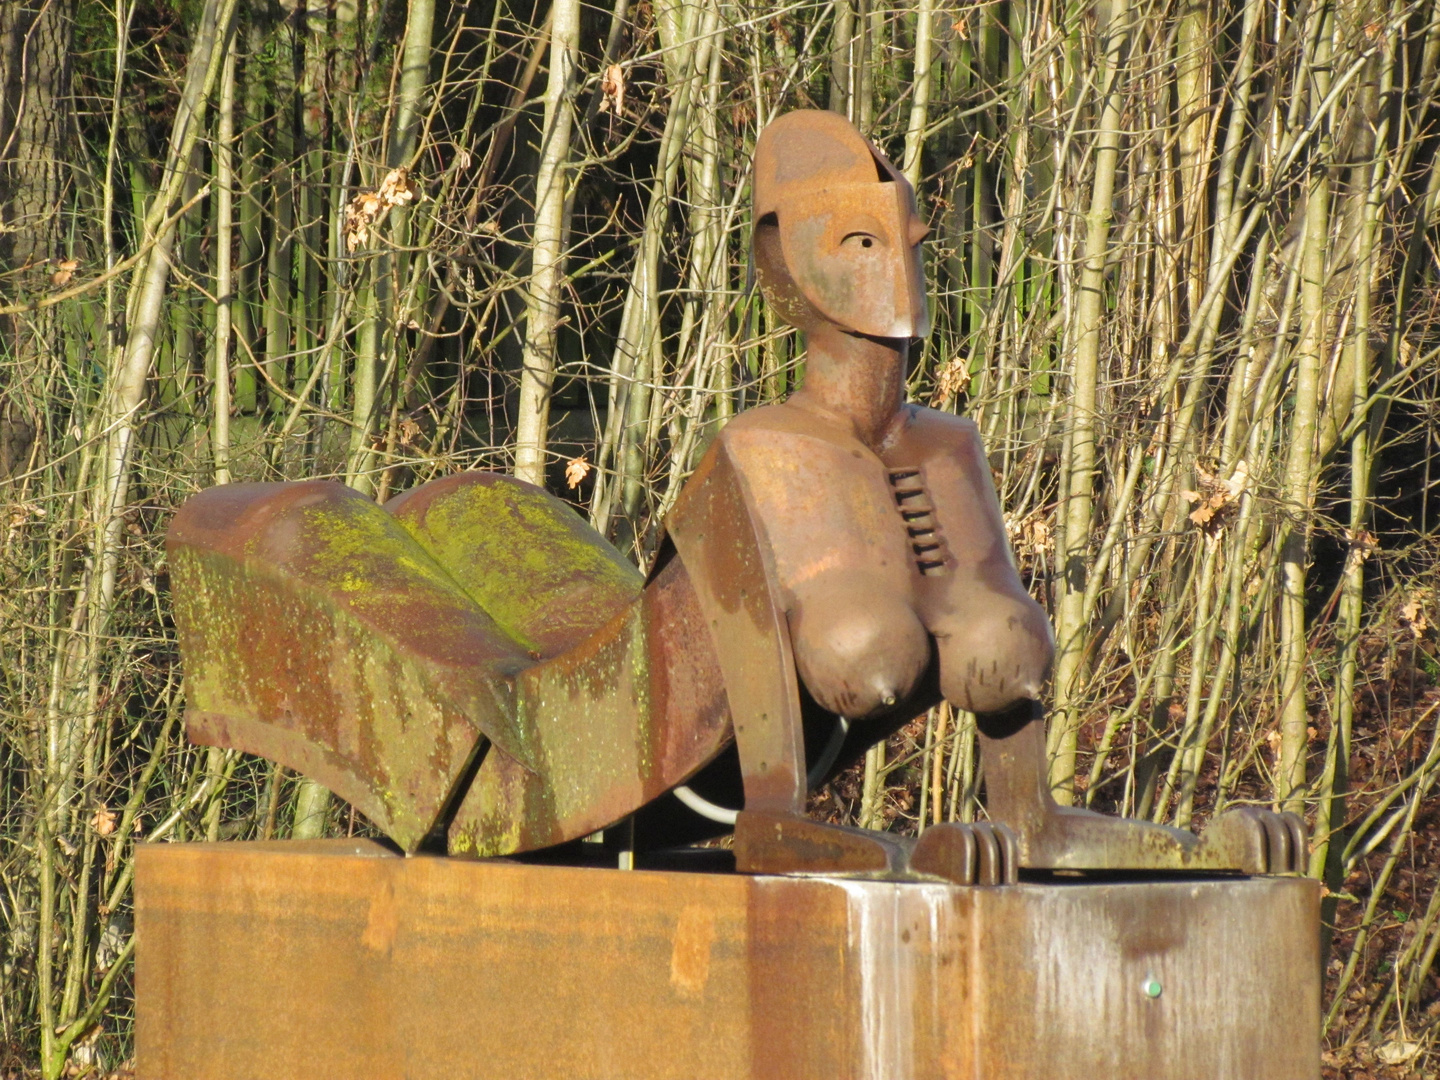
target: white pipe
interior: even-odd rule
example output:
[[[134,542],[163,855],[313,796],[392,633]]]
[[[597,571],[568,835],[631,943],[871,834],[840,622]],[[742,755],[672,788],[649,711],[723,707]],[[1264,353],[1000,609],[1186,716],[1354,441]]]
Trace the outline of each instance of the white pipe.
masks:
[[[720,806],[702,797],[686,785],[680,785],[673,789],[673,793],[685,806],[706,819],[719,823],[734,826],[739,811]],[[815,764],[807,773],[807,786],[814,787],[833,765],[841,750],[848,732],[848,719],[838,716],[836,726],[824,750]]]

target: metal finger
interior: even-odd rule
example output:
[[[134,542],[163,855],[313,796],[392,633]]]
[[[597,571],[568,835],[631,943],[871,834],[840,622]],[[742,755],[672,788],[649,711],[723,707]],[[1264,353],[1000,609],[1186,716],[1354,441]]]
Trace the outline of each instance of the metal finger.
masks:
[[[999,843],[1002,865],[1002,875],[1001,879],[1004,884],[1018,884],[1018,839],[1014,831],[1005,823],[996,823],[993,827]]]
[[[1000,884],[1002,871],[1000,847],[993,828],[988,822],[978,822],[973,825],[979,851],[978,884],[987,886]]]
[[[956,837],[961,850],[960,865],[961,869],[958,875],[961,884],[972,885],[977,881],[979,855],[977,842],[970,828],[962,826],[956,830]]]
[[[1291,871],[1297,873],[1304,873],[1307,868],[1305,864],[1309,855],[1308,832],[1303,819],[1297,814],[1292,812],[1287,812],[1281,816],[1287,824],[1291,839],[1292,861]]]
[[[1290,838],[1288,829],[1278,814],[1271,812],[1263,812],[1257,816],[1266,836],[1266,866],[1263,872],[1267,874],[1287,873],[1289,865]]]

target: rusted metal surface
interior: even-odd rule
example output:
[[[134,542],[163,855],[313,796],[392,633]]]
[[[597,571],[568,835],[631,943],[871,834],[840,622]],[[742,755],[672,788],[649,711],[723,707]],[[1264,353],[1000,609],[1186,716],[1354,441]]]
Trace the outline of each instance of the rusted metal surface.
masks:
[[[962,885],[1013,885],[1018,882],[1019,860],[1019,841],[1014,831],[1005,823],[981,821],[968,823],[955,822],[933,825],[917,839],[909,857],[908,866],[912,874],[939,879]]]
[[[801,110],[775,119],[756,144],[754,248],[759,281],[773,307],[807,335],[806,382],[786,402],[742,413],[718,436],[690,479],[666,524],[676,557],[662,557],[649,583],[569,508],[535,486],[478,472],[436,480],[379,507],[336,484],[240,485],[203,493],[182,509],[171,532],[171,565],[194,741],[258,752],[315,777],[361,809],[409,852],[443,827],[454,854],[499,855],[558,844],[617,822],[696,773],[734,738],[746,795],[735,846],[740,870],[918,875],[962,883],[1014,881],[1018,868],[1298,871],[1309,853],[1300,819],[1251,808],[1225,814],[1202,836],[1057,806],[1049,793],[1038,700],[1054,653],[1049,622],[1017,576],[978,429],[968,420],[903,402],[910,341],[929,329],[919,245],[925,234],[908,181],[846,120],[836,114]],[[980,717],[992,826],[945,826],[917,846],[805,821],[807,777],[800,686],[870,742],[943,697]]]
[[[777,600],[770,552],[750,498],[732,462],[728,440],[722,435],[694,473],[667,523],[669,533],[696,586],[697,600],[716,650],[730,706],[745,783],[746,808],[753,810],[776,810],[799,814],[803,809],[806,787],[806,765],[798,689],[785,616]]]
[[[1138,820],[1122,821],[1056,805],[1049,792],[1038,701],[1054,652],[1049,622],[1014,570],[998,500],[976,426],[966,419],[903,402],[910,341],[928,330],[918,246],[924,235],[907,181],[846,120],[829,112],[797,111],[778,118],[760,135],[755,160],[755,255],[758,278],[772,307],[807,337],[806,381],[786,402],[745,412],[726,428],[712,453],[724,452],[736,465],[765,533],[801,679],[818,704],[853,720],[882,722],[893,709],[912,715],[932,703],[921,688],[933,682],[952,704],[982,715],[982,726],[998,737],[984,740],[991,818],[1014,829],[1013,845],[985,836],[938,833],[920,859],[928,871],[963,881],[974,850],[998,851],[995,874],[1012,875],[1015,867],[1106,869],[1223,869],[1285,873],[1301,869],[1307,855],[1303,827],[1295,817],[1258,810],[1235,811],[1213,824],[1204,838]],[[745,846],[739,865],[780,869],[788,846],[778,845],[752,863]],[[934,662],[939,679],[922,678]],[[806,861],[792,843],[797,868]]]
[[[1021,722],[1020,727],[998,739],[981,728],[981,743],[987,770],[987,806],[992,819],[1006,822],[1017,832],[1020,866],[1045,869],[1234,870],[1256,874],[1303,873],[1309,863],[1305,825],[1297,815],[1250,807],[1233,808],[1217,817],[1201,835],[1140,820],[1112,818],[1079,808],[1057,806],[1048,787],[1043,729],[1037,721]]]
[[[918,839],[890,833],[824,824],[792,813],[748,810],[738,813],[734,836],[734,853],[737,867],[752,873],[779,873],[833,875],[901,881],[942,881],[957,885],[1013,885],[1018,881],[1019,847],[1015,833],[1005,824],[985,822],[943,824],[930,827]]]
[[[316,778],[359,808],[406,850],[414,850],[458,802],[448,834],[458,854],[502,854],[569,841],[612,823],[689,777],[728,743],[732,731],[716,655],[682,564],[677,562],[643,590],[639,574],[568,508],[539,489],[499,475],[469,474],[429,484],[383,508],[334,483],[235,485],[206,492],[187,503],[170,529],[170,559],[187,684],[191,740],[262,754]],[[536,604],[522,602],[533,585]]]
[[[808,1076],[845,1080],[1257,1080],[1315,1080],[1319,1073],[1318,885],[1307,880],[1275,878],[974,888],[865,880],[617,871],[369,854],[284,853],[272,845],[142,845],[136,879],[137,1070],[144,1080],[487,1078],[585,1077],[589,1080],[794,1080]]]
[[[732,732],[719,665],[690,579],[677,559],[656,576],[636,602],[578,646],[549,661],[531,667],[516,679],[517,718],[541,762],[534,774],[502,756],[486,757],[448,832],[452,854],[495,855],[535,849],[584,836],[613,823],[688,778],[730,742]]]
[[[371,501],[337,483],[312,482],[282,485],[235,485],[213,489],[186,502],[170,528],[168,544],[176,619],[185,666],[189,735],[196,743],[234,747],[281,761],[340,792],[404,847],[414,848],[432,827],[483,736],[525,768],[536,763],[513,719],[513,675],[534,662],[452,580],[394,519]]]
[[[807,334],[807,370],[804,385],[784,403],[745,412],[721,437],[753,497],[771,549],[801,676],[809,693],[825,707],[857,720],[929,704],[912,698],[935,650],[943,693],[957,706],[979,712],[999,711],[1040,695],[1053,650],[1048,622],[1012,566],[1001,513],[975,427],[969,420],[903,403],[910,340],[928,329],[918,247],[925,233],[907,180],[844,119],[832,113],[799,110],[777,119],[762,135],[756,147],[756,258],[758,277],[773,307]]]
[[[774,227],[787,274],[805,302],[834,324],[873,337],[903,339],[923,337],[930,331],[920,244],[928,231],[916,212],[913,189],[901,173],[841,115],[825,111],[797,110],[775,119],[757,143],[754,165],[754,219],[762,228]],[[773,292],[779,279],[773,265],[765,268]],[[787,296],[776,306],[786,316]]]
[[[907,876],[912,841],[908,838],[870,830],[828,825],[791,813],[747,809],[738,815],[734,837],[736,865],[752,873],[794,873],[884,877],[893,879]]]

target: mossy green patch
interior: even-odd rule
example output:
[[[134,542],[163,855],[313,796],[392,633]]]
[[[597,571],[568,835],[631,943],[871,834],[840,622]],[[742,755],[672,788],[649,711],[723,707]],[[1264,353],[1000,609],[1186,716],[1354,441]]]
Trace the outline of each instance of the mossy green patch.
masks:
[[[474,601],[399,522],[378,505],[360,498],[304,508],[297,542],[302,545],[296,570],[314,587],[343,594],[359,611],[374,603],[391,606],[395,595],[413,591],[429,604],[455,611],[474,610]]]
[[[516,484],[493,480],[460,485],[427,504],[422,521],[402,512],[399,520],[503,629],[520,641],[531,641],[543,628],[539,623],[594,622],[593,611],[604,617],[639,594],[644,579],[611,544],[559,500]]]

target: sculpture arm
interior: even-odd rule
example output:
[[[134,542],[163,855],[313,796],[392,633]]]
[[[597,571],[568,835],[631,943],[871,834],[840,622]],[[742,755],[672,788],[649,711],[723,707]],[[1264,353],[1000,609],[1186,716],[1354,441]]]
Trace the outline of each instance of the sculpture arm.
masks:
[[[692,580],[701,610],[712,636],[724,678],[744,780],[747,809],[802,813],[806,790],[806,767],[798,687],[785,613],[780,606],[771,554],[742,477],[729,457],[723,434],[703,459],[666,522],[667,531]]]

